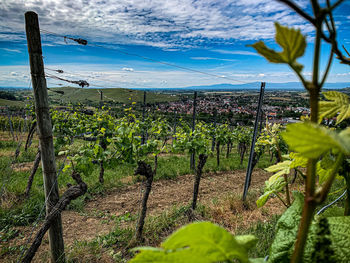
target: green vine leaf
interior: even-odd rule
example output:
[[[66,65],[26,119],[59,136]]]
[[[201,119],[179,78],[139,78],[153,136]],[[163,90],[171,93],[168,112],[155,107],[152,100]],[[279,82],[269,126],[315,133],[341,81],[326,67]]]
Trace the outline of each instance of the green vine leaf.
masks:
[[[338,114],[336,124],[337,124],[348,118],[350,118],[350,102],[349,97],[345,94],[340,92],[334,91],[327,91],[329,92],[324,92],[322,93],[328,101],[320,101],[319,104],[319,123],[324,118],[329,118],[333,117]]]
[[[330,238],[332,242],[332,247],[335,253],[336,261],[337,262],[348,262],[350,253],[350,227],[349,229],[350,221],[350,217],[348,216],[343,216],[339,217],[327,217],[328,221],[331,235],[330,234]]]
[[[285,263],[290,262],[290,256],[292,252],[294,246],[295,240],[297,233],[300,219],[303,205],[304,201],[303,194],[297,192],[293,192],[295,198],[293,203],[280,218],[277,223],[276,228],[276,233],[275,238],[270,248],[269,262],[274,263]]]
[[[307,158],[312,158],[316,159],[326,152],[333,149],[337,149],[342,151],[343,153],[348,154],[350,153],[350,129],[347,129],[338,134],[338,133],[319,125],[309,122],[302,123],[297,123],[288,125],[285,132],[281,134],[283,138],[290,147],[293,150],[297,151],[303,156]]]
[[[269,178],[269,182],[272,183],[277,180],[280,176],[285,175],[289,175],[290,171],[290,166],[292,162],[291,160],[285,160],[285,161],[278,163],[267,168],[265,168],[266,171],[271,172],[276,172],[274,175]]]
[[[162,243],[161,248],[139,248],[133,249],[141,251],[130,262],[134,263],[145,262],[191,262],[195,263],[198,262],[208,263],[215,262],[232,262],[233,259],[237,259],[241,262],[249,262],[247,250],[256,243],[257,239],[252,236],[241,236],[236,239],[235,237],[223,228],[209,222],[199,222],[190,224],[181,228],[170,236],[166,241]]]
[[[276,42],[283,48],[283,52],[278,52],[274,50],[267,47],[264,42],[260,41],[250,46],[252,46],[258,53],[264,57],[269,61],[273,63],[280,63],[287,64],[291,67],[296,71],[300,73],[304,67],[295,60],[300,57],[304,54],[306,46],[306,40],[299,30],[294,29],[283,26],[278,23],[275,23],[276,31]]]

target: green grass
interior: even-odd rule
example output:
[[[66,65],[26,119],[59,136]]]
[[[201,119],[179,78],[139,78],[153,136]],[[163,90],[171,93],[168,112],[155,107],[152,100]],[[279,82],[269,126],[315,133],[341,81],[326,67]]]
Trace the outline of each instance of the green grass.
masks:
[[[0,106],[18,107],[24,107],[25,105],[25,103],[21,101],[16,101],[8,100],[0,98]]]
[[[64,95],[59,94],[54,92],[49,92],[49,98],[53,100],[62,100],[65,102],[70,102],[74,103],[81,102],[91,102],[97,104],[100,102],[100,95],[98,91],[101,90],[103,91],[104,101],[112,101],[120,103],[131,103],[129,101],[142,102],[143,100],[143,91],[118,88],[110,88],[106,87],[105,89],[93,89],[85,88],[85,89],[69,87],[62,87],[60,88],[51,88],[51,90],[62,91],[64,92]],[[148,95],[147,100],[148,103],[174,101],[178,99],[178,96],[173,96],[162,94],[153,93]],[[128,98],[132,98],[131,100]]]
[[[258,242],[257,243],[254,247],[249,250],[248,254],[250,258],[265,258],[269,253],[269,249],[273,241],[275,234],[275,228],[278,220],[280,216],[278,215],[273,215],[270,220],[266,222],[262,222],[260,221],[253,225],[248,229],[239,231],[235,234],[240,235],[253,235],[258,238]]]
[[[23,196],[31,170],[27,171],[15,171],[10,167],[13,160],[13,156],[5,156],[0,158],[0,180],[5,201],[12,204],[0,207],[0,229],[9,226],[27,225],[36,220],[44,204],[44,200],[42,171],[40,166],[35,176],[29,199],[25,200]],[[136,164],[125,164],[107,168],[106,167],[104,176],[105,182],[102,186],[98,181],[99,171],[99,166],[95,165],[92,173],[88,176],[83,176],[83,180],[88,184],[88,192],[84,196],[72,201],[68,208],[80,212],[84,211],[84,207],[87,200],[97,195],[104,195],[114,188],[123,187],[122,178],[129,176],[133,176]],[[171,179],[175,179],[179,176],[187,174],[193,174],[189,162],[189,155],[170,155],[158,157],[158,165],[157,174],[154,180]],[[246,168],[248,155],[247,155],[242,166],[239,162],[239,156],[234,150],[227,159],[224,153],[221,156],[220,166],[217,166],[215,155],[210,156],[204,168],[204,172],[208,172],[231,171]],[[32,162],[35,158],[37,152],[37,148],[33,146],[24,153],[22,144],[21,153],[15,163]],[[58,183],[61,194],[67,189],[67,183],[73,184],[75,183],[70,176],[71,170],[69,170],[59,173]],[[6,141],[0,141],[0,149],[14,151],[18,143]],[[269,157],[264,155],[260,161],[258,167],[267,166]],[[57,169],[61,168],[63,163],[63,158],[57,160]],[[148,162],[153,165],[154,158],[149,157]],[[75,143],[81,143],[78,139]]]

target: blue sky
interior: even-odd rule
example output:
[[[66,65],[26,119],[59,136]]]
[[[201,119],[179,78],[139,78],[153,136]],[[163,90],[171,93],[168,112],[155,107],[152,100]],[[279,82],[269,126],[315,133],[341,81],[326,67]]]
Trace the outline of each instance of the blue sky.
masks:
[[[5,0],[0,2],[0,86],[28,87],[30,82],[27,49],[24,31],[24,12],[31,10],[38,13],[41,29],[73,37],[80,37],[88,40],[88,46],[82,46],[70,41],[65,42],[64,38],[42,33],[44,62],[48,73],[72,80],[85,79],[93,86],[136,88],[140,87],[169,88],[227,83],[237,84],[257,81],[276,82],[292,82],[298,80],[287,66],[271,64],[257,55],[252,48],[245,46],[262,39],[271,47],[276,47],[273,43],[274,29],[273,22],[278,20],[281,24],[300,28],[308,40],[308,47],[305,56],[299,60],[305,65],[304,74],[310,76],[314,29],[305,21],[287,7],[273,0],[240,0],[230,1],[220,0],[216,1],[176,0],[124,0],[114,1],[110,0],[42,1]],[[339,32],[338,37],[340,44],[344,44],[350,51],[350,0],[345,0],[344,4],[336,10],[335,17]],[[328,79],[329,82],[350,82],[350,68],[335,60]],[[118,51],[131,53],[217,75],[221,78],[188,71],[124,54]],[[297,0],[297,4],[310,12],[309,1]],[[48,79],[48,86],[66,83],[56,80]],[[328,48],[324,45],[322,57],[325,63]],[[63,69],[65,74],[57,74],[49,69]],[[98,47],[89,43],[103,46]]]

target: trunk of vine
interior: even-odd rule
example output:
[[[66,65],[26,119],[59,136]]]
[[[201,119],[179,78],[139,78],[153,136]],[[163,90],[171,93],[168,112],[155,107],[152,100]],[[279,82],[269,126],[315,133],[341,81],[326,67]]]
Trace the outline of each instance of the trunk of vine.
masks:
[[[17,145],[15,152],[14,159],[14,161],[16,161],[20,153],[20,148],[22,144],[22,142],[19,142]]]
[[[142,235],[147,208],[147,202],[151,191],[154,174],[154,172],[151,167],[151,166],[147,164],[143,161],[138,161],[138,166],[135,172],[135,175],[139,174],[146,177],[146,187],[144,195],[142,201],[142,206],[140,216],[138,222],[136,231],[135,236],[136,241],[138,242],[142,242]]]
[[[15,141],[15,137],[12,123],[10,114],[9,109],[7,113],[8,117],[10,130],[11,136],[12,134],[13,141]]]
[[[39,166],[41,159],[41,153],[40,148],[39,148],[35,159],[31,173],[28,179],[27,186],[25,192],[25,198],[28,199],[29,197],[30,192],[32,185],[35,174]]]
[[[194,185],[193,198],[191,208],[192,206],[192,210],[195,210],[196,208],[197,201],[199,189],[200,180],[201,178],[203,169],[208,157],[208,156],[204,154],[200,154],[199,157],[199,161],[197,167],[195,181]]]
[[[216,153],[217,165],[219,168],[220,162],[220,144],[218,141],[216,144]]]
[[[156,175],[158,164],[158,155],[155,155],[154,158],[154,177]]]
[[[230,153],[230,143],[227,143],[227,149],[226,154],[226,158],[228,158]]]
[[[100,170],[99,177],[99,181],[102,185],[104,182],[104,162],[102,161],[100,161]]]
[[[27,150],[30,146],[31,145],[33,136],[35,131],[36,125],[36,121],[34,121],[31,125],[30,130],[29,130],[25,146],[25,149],[23,150],[27,151]]]
[[[240,159],[240,165],[244,164],[243,163],[245,153],[247,148],[245,143],[239,143],[239,147]]]
[[[99,181],[102,185],[104,182],[104,162],[102,159],[100,162],[100,168]],[[105,137],[104,139],[103,137],[99,143],[101,147],[104,150],[102,151],[106,151],[107,147],[107,145],[105,141]]]
[[[35,255],[36,252],[40,245],[45,234],[49,229],[51,225],[71,201],[86,193],[87,189],[87,185],[82,180],[79,174],[73,171],[72,178],[76,181],[77,185],[71,186],[64,192],[62,196],[46,217],[44,222],[40,229],[37,233],[33,242],[29,249],[26,252],[21,262],[24,263],[30,263]]]

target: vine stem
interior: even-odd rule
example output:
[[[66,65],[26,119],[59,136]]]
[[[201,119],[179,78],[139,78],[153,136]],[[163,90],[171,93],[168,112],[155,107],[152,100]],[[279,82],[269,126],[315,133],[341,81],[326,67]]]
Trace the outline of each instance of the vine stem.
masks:
[[[313,217],[317,204],[315,197],[315,188],[316,168],[316,164],[317,160],[313,159],[308,160],[307,168],[305,190],[305,196],[303,210],[296,241],[293,253],[291,259],[291,263],[297,263],[302,262],[304,251],[305,246],[307,239],[308,233]],[[318,119],[318,102],[320,89],[319,80],[320,49],[321,49],[322,18],[316,18],[316,31],[313,68],[313,74],[312,83],[308,90],[309,90],[310,100],[310,111],[311,109],[310,118],[311,122],[317,123]],[[315,14],[319,11],[319,7],[316,1],[312,1],[313,7]]]

